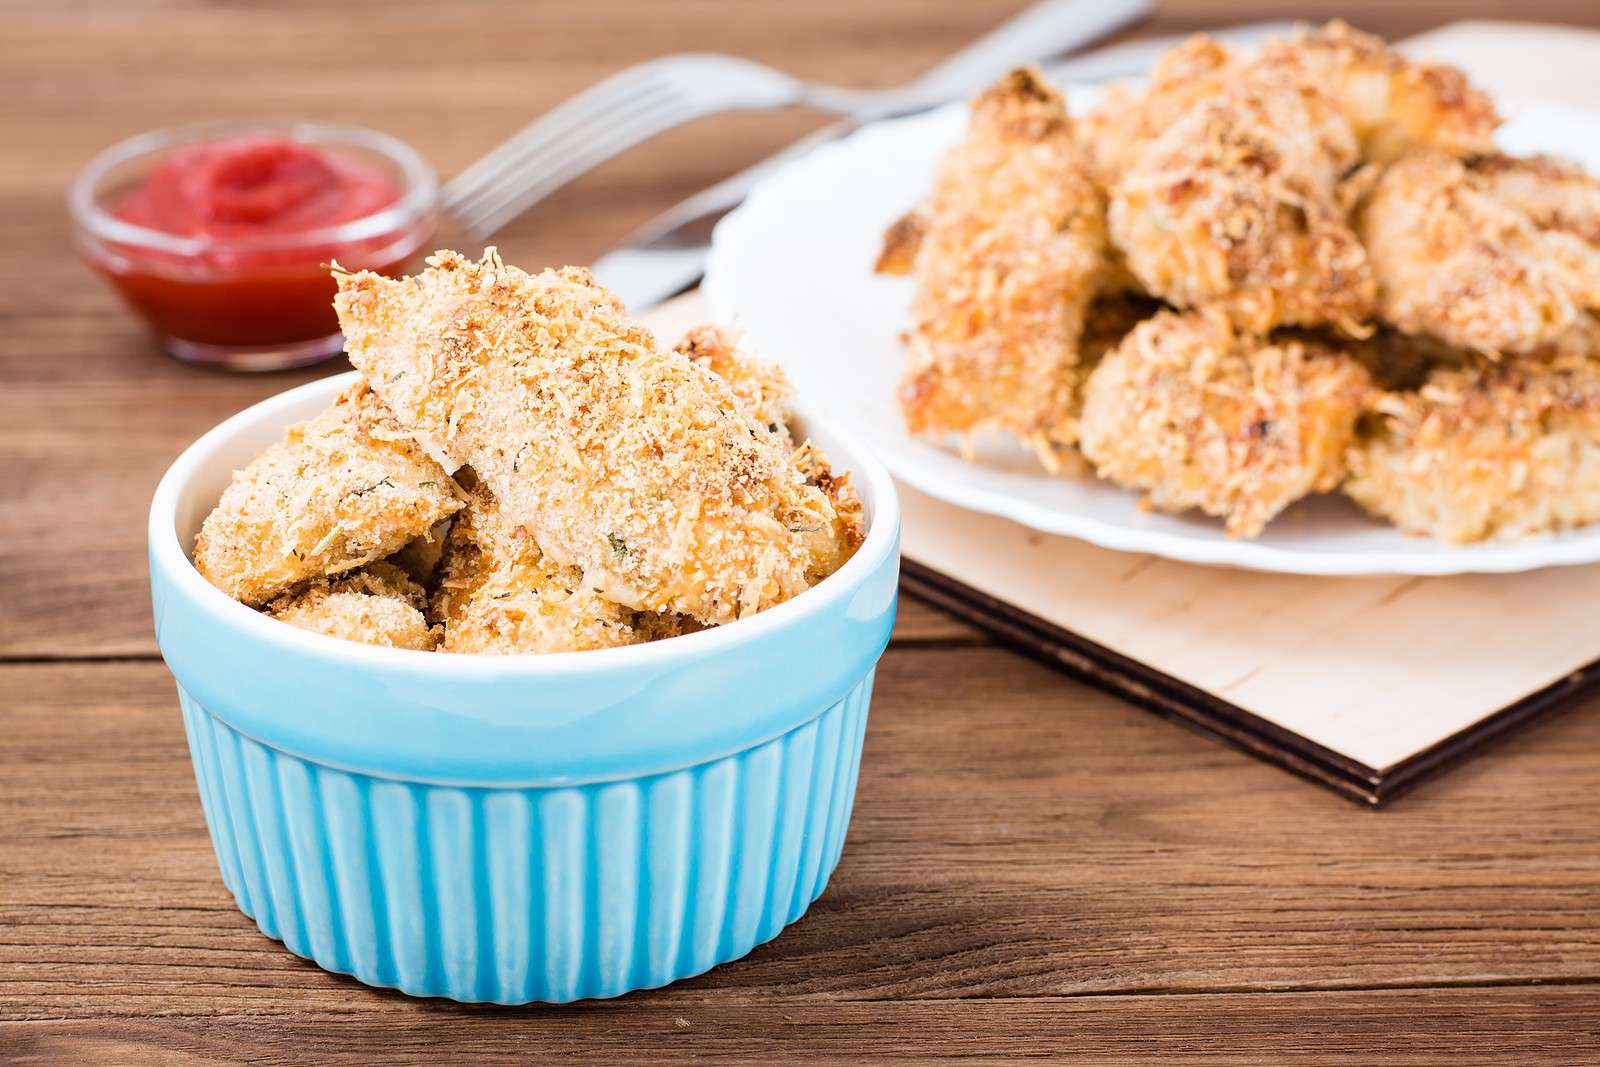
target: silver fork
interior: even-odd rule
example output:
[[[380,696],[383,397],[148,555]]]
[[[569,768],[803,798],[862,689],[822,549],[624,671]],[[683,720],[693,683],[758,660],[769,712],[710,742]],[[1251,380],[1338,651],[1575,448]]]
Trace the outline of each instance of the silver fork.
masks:
[[[682,54],[652,60],[620,72],[548,112],[447,183],[441,193],[441,206],[474,236],[483,239],[557,189],[606,160],[673,127],[721,112],[800,105],[867,120],[925,107],[961,93],[1010,66],[1049,56],[1109,33],[1145,12],[1148,0],[1049,0],[1036,4],[923,77],[899,88],[863,90],[808,83],[762,64],[719,54]]]

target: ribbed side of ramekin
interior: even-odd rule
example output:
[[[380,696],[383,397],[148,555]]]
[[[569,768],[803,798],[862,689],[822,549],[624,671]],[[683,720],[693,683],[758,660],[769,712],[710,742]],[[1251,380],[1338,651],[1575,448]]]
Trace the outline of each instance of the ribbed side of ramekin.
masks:
[[[799,918],[823,890],[840,857],[853,801],[873,678],[870,671],[844,699],[782,736],[727,757],[671,773],[561,788],[460,788],[391,780],[341,771],[290,755],[243,736],[180,690],[180,700],[206,818],[225,883],[263,932],[327,969],[411,994],[508,1003],[606,997],[667,984],[744,955]]]

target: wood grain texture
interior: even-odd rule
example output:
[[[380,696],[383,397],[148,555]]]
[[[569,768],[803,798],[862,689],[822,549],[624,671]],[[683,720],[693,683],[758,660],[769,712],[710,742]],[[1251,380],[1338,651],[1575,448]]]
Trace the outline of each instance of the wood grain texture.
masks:
[[[1471,1064],[1541,1062],[1556,1048],[1569,1064],[1590,1061],[1600,1050],[1594,1015],[1599,998],[1591,987],[1551,987],[1372,992],[1231,994],[927,1001],[712,1005],[650,997],[564,1008],[467,1010],[413,1007],[400,1018],[330,1012],[275,1016],[181,1016],[107,1023],[79,1020],[0,1024],[0,1042],[11,1043],[17,1066],[90,1060],[133,1067],[225,1063],[262,1065],[351,1064],[382,1062],[571,1062],[678,1064],[931,1064],[959,1062],[1003,1065],[1066,1062],[1085,1067],[1143,1062],[1155,1057],[1175,1067],[1369,1065],[1375,1061],[1456,1067],[1464,1060],[1450,1049],[1471,1049]]]
[[[569,1009],[486,1010],[412,1000],[323,973],[260,935],[221,887],[200,813],[169,676],[153,656],[143,558],[144,509],[158,474],[200,430],[307,375],[232,377],[189,370],[152,351],[135,323],[72,255],[60,194],[75,168],[114,137],[173,122],[242,115],[300,115],[368,123],[413,141],[449,174],[539,111],[630,62],[685,48],[743,53],[812,77],[866,85],[900,82],[1011,12],[1019,0],[634,4],[362,3],[196,4],[192,0],[56,5],[0,0],[0,64],[11,106],[1,116],[0,244],[0,661],[0,880],[0,1062],[169,1064],[588,1059],[604,1062],[1074,1061],[1113,1064],[1156,1053],[1172,1063],[1581,1062],[1600,1056],[1600,819],[1600,719],[1592,704],[1551,720],[1376,816],[997,649],[938,613],[908,601],[880,673],[851,838],[829,892],[792,931],[743,960],[667,990]],[[524,263],[588,261],[649,215],[810,128],[818,118],[797,112],[703,122],[631,152],[540,207],[503,236],[506,257]],[[1454,17],[1500,13],[1488,2],[1350,3],[1299,6],[1401,37]],[[1285,13],[1277,3],[1176,0],[1143,30],[1160,33]],[[1600,22],[1588,2],[1539,0],[1519,6],[1519,18]]]
[[[997,648],[900,649],[882,663],[850,839],[834,882],[804,921],[747,959],[639,1000],[654,1005],[1039,998],[1591,983],[1600,978],[1600,822],[1591,817],[1600,716],[1573,714],[1551,720],[1379,817],[1056,676]],[[0,1018],[16,1020],[270,1013],[449,1013],[450,1008],[367,991],[291,956],[238,912],[217,877],[192,779],[170,678],[158,662],[14,665],[4,671],[10,701],[0,805]]]

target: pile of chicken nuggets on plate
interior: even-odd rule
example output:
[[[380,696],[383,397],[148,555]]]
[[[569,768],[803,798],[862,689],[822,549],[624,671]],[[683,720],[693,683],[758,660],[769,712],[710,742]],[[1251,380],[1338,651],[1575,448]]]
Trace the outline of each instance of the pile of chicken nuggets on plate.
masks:
[[[1491,138],[1500,120],[1490,99],[1457,70],[1407,59],[1337,21],[1242,56],[1203,36],[1166,53],[1141,91],[1114,86],[1092,112],[1075,121],[1061,93],[1032,71],[1016,71],[974,100],[967,136],[943,157],[924,203],[889,229],[877,269],[915,278],[901,406],[911,433],[937,437],[1001,433],[1026,445],[1051,470],[1082,469],[1143,494],[1147,507],[1219,516],[1230,536],[1253,538],[1299,497],[1337,490],[1405,531],[1455,542],[1517,538],[1600,520],[1600,185],[1576,165],[1551,157],[1517,158],[1498,152]]]
[[[409,649],[494,654],[574,651],[642,643],[733,621],[791,598],[836,571],[865,539],[863,507],[848,479],[808,442],[791,439],[790,389],[780,372],[740,350],[735,337],[715,327],[696,328],[674,349],[664,347],[581,268],[530,274],[504,264],[491,249],[478,263],[441,251],[418,276],[403,279],[338,271],[337,311],[360,381],[237,473],[198,534],[193,560],[202,575],[225,593],[286,623],[349,640]]]

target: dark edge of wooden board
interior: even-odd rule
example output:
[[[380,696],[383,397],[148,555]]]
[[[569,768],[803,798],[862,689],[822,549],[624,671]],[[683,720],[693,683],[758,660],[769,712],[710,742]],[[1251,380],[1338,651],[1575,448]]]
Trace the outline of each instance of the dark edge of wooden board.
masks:
[[[980,591],[914,560],[902,559],[901,583],[904,590],[969,622],[1029,656],[1168,719],[1330,789],[1352,801],[1379,807],[1475,750],[1600,685],[1600,661],[1596,661],[1397,764],[1380,770],[1346,757],[1218,697]]]

